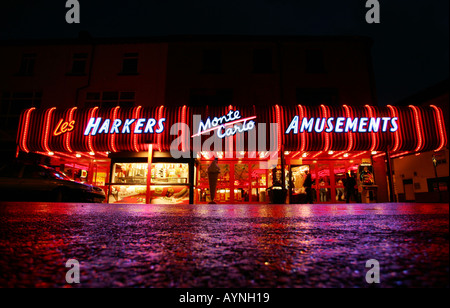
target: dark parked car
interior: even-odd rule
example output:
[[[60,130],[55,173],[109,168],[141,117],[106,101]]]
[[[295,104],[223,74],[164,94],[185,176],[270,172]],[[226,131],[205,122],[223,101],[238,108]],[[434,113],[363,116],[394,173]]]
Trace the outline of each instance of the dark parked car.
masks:
[[[77,182],[72,180],[62,173],[50,167],[42,165],[17,163],[16,162],[0,167],[0,201],[36,201],[65,202],[103,202],[105,199],[105,192],[100,188],[86,184]]]

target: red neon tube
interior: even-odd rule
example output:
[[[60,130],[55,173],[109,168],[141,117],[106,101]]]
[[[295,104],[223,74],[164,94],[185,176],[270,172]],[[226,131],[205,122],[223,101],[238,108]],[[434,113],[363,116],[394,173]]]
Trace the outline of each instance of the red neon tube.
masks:
[[[374,151],[377,145],[376,133],[372,132],[371,133],[372,144],[370,150],[371,152]],[[367,105],[365,105],[366,109],[368,110],[369,118],[374,118],[374,112],[371,106]]]
[[[92,140],[92,135],[90,134],[86,137],[88,137],[88,147],[90,151],[90,152],[95,153],[95,151],[93,147]],[[100,107],[95,107],[91,109],[89,114],[89,118],[93,118],[95,113],[99,108]]]
[[[52,152],[51,151],[48,144],[49,133],[50,131],[51,116],[56,107],[52,107],[52,108],[48,110],[46,114],[45,125],[46,125],[45,128],[43,144],[43,148],[48,152]]]
[[[347,149],[347,152],[351,151],[353,148],[353,134],[352,132],[348,132],[349,142]],[[353,118],[352,113],[351,114],[349,106],[345,105],[343,105],[344,108],[346,112],[346,117],[349,118]]]
[[[413,109],[415,121],[415,126],[417,134],[418,139],[417,144],[417,146],[415,150],[417,152],[421,150],[423,145],[423,134],[422,136],[423,127],[421,123],[421,117],[419,116],[419,112],[420,112],[418,108],[414,106],[410,105],[409,107]]]
[[[65,140],[65,147],[68,152],[73,152],[72,148],[70,146],[70,137],[72,133],[73,132],[67,132],[64,138]],[[69,122],[70,122],[74,120],[73,117],[74,113],[77,108],[78,107],[74,107],[70,110],[69,115]]]
[[[33,108],[31,108],[26,111],[25,120],[25,124],[23,136],[22,141],[22,149],[27,153],[29,153],[29,150],[26,145],[27,141],[30,118],[32,111],[36,109],[34,106]]]
[[[324,150],[325,152],[329,151],[330,147],[330,140],[328,133],[326,133],[326,127],[323,132],[320,134],[324,134],[325,136],[325,145]],[[328,118],[327,106],[321,105],[322,113],[322,114],[324,118]],[[327,128],[327,125],[326,126]]]
[[[392,152],[397,152],[400,146],[400,141],[399,128],[394,134],[395,141],[394,146],[394,147],[392,150]],[[392,105],[387,105],[387,106],[391,111],[391,117],[398,117],[398,113],[395,107],[391,106]]]
[[[111,150],[114,152],[118,152],[116,147],[115,144],[115,134],[111,134],[110,144],[111,146]],[[118,116],[118,111],[120,107],[121,106],[118,106],[113,109],[113,117],[112,122],[114,123]]]
[[[433,105],[429,105],[435,110],[435,118],[438,124],[438,133],[440,137],[440,144],[438,148],[434,151],[440,151],[445,146],[447,142],[447,138],[445,130],[443,123],[444,122],[443,119],[442,110],[439,108]]]
[[[135,134],[133,129],[132,134],[134,151],[139,152],[138,143],[137,138],[138,140],[138,134]],[[143,106],[138,106],[135,111],[134,115],[135,119],[141,118],[140,117],[140,111],[142,107]]]

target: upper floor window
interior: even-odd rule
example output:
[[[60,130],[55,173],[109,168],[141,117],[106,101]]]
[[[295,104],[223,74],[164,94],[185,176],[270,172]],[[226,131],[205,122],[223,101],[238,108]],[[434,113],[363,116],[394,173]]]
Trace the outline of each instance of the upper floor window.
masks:
[[[322,50],[306,50],[306,57],[305,59],[306,63],[305,68],[306,66],[306,73],[312,74],[316,74],[326,73],[326,71],[324,61],[324,55]]]
[[[137,53],[126,53],[124,55],[121,74],[126,75],[134,75],[138,74],[138,62],[139,54]]]
[[[232,104],[233,100],[233,89],[191,89],[189,101],[189,105],[193,107],[214,106],[228,106]]]
[[[42,96],[42,92],[3,92],[1,97],[0,106],[0,128],[12,130],[17,130],[20,115],[23,110],[33,107],[39,108],[41,105]]]
[[[302,105],[313,106],[317,106],[322,104],[329,105],[334,105],[339,103],[339,94],[338,89],[334,88],[297,88],[296,93],[297,103]]]
[[[87,53],[76,53],[73,55],[72,64],[72,68],[70,74],[77,75],[84,75],[86,74],[86,70],[88,55]]]
[[[256,73],[273,73],[272,56],[272,50],[270,49],[255,49],[253,52],[253,72]]]
[[[32,53],[26,53],[28,54],[23,54],[19,70],[19,75],[33,75],[34,73],[35,64],[36,60],[36,54]]]
[[[202,66],[202,73],[221,73],[222,71],[222,53],[220,50],[214,49],[208,49],[203,51]]]
[[[89,108],[96,107],[106,108],[110,108],[118,106],[123,107],[134,107],[135,103],[135,92],[120,92],[117,91],[113,92],[87,92],[86,98],[85,107]]]

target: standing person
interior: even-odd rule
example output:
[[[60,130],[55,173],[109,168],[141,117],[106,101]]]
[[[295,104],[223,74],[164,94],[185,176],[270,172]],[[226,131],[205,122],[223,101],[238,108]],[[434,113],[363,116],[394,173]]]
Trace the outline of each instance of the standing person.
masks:
[[[350,198],[355,198],[355,188],[356,182],[353,176],[350,176],[347,172],[345,184],[346,192],[346,203],[348,203],[350,202]]]
[[[306,179],[305,180],[303,184],[304,189],[305,187],[306,197],[306,203],[311,204],[313,204],[312,189],[312,178],[310,173],[307,173]]]
[[[344,188],[343,181],[340,179],[339,179],[336,184],[337,197],[337,201],[344,201]]]
[[[326,202],[327,200],[327,188],[324,186],[326,185],[323,179],[321,179],[319,186],[320,184],[320,198],[321,202]]]

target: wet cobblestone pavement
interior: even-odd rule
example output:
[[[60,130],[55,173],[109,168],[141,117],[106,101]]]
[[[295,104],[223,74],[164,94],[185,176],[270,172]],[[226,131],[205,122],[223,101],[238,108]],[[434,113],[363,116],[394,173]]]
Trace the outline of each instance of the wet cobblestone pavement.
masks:
[[[186,206],[144,205],[104,205],[84,204],[0,203],[0,287],[242,287],[374,287],[365,282],[367,259],[379,260],[381,283],[376,287],[449,287],[449,204],[373,204],[309,205],[193,205]],[[69,259],[77,259],[81,266],[81,284],[68,286],[65,281],[66,269],[65,262]]]

